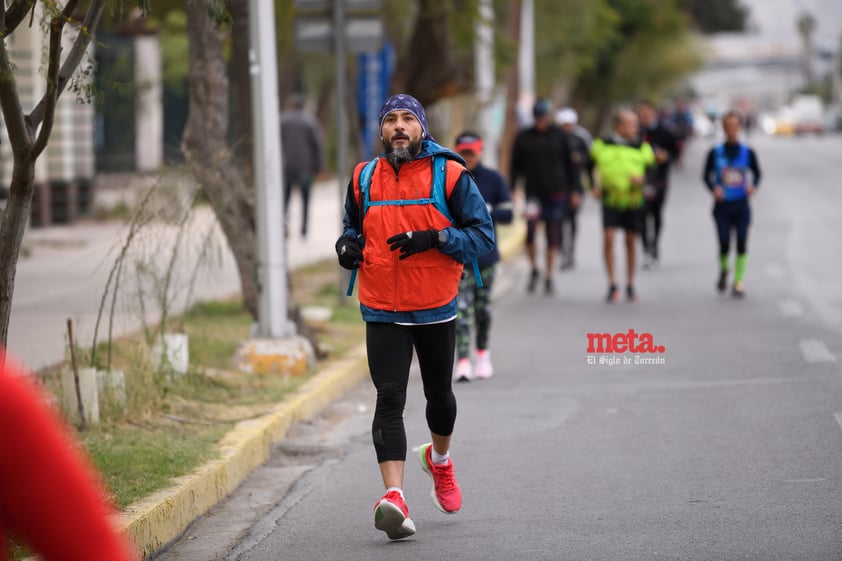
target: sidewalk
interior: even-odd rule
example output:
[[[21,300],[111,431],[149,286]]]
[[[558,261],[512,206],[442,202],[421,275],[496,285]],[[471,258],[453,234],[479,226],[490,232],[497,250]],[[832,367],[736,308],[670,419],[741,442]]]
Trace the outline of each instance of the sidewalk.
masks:
[[[73,319],[74,337],[82,346],[90,346],[99,309],[108,277],[128,233],[128,226],[121,221],[112,220],[104,222],[81,221],[71,225],[29,229],[24,236],[22,254],[18,264],[8,340],[9,353],[31,370],[38,370],[65,361],[67,318]],[[177,311],[182,311],[196,301],[220,299],[237,295],[240,290],[239,278],[233,257],[209,207],[200,207],[190,223],[191,236],[186,238],[185,264],[175,279],[173,287]],[[338,184],[334,181],[315,184],[311,195],[309,236],[303,240],[299,235],[301,218],[300,197],[294,192],[290,205],[290,236],[287,249],[287,266],[294,269],[333,256],[335,239],[340,235],[341,205]],[[163,271],[177,239],[177,228],[173,225],[155,224],[146,228],[134,243],[133,266],[136,259]],[[136,332],[142,326],[138,302],[140,287],[133,269],[125,270],[115,321],[115,336]],[[213,240],[215,258],[203,268],[191,299],[187,302],[187,289],[195,260],[190,259],[206,236]],[[147,322],[155,322],[156,310],[151,309],[145,318]],[[99,340],[104,329],[101,324]]]

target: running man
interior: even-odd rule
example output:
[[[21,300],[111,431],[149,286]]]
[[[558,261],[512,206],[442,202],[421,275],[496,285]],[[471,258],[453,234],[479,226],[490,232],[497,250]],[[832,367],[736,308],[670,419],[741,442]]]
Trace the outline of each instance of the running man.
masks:
[[[483,285],[479,286],[474,276],[473,268],[467,265],[459,286],[456,339],[458,363],[453,377],[458,381],[469,381],[473,378],[486,379],[493,375],[489,344],[489,335],[492,317],[492,305],[491,298],[497,263],[501,260],[496,244],[491,252],[478,258],[477,262]],[[502,175],[497,171],[484,166],[481,162],[483,141],[479,134],[466,130],[456,138],[454,149],[465,161],[488,207],[495,229],[498,223],[509,224],[513,218],[511,193]],[[475,331],[476,360],[473,366],[470,357],[472,323]]]
[[[453,514],[462,507],[462,496],[449,451],[457,413],[456,398],[452,390],[458,291],[464,265],[490,252],[495,243],[493,225],[484,200],[461,156],[437,144],[429,132],[425,109],[411,94],[397,94],[385,100],[380,111],[380,130],[384,151],[373,160],[356,165],[346,195],[343,231],[335,246],[341,267],[358,271],[360,311],[366,324],[366,348],[371,379],[377,393],[371,436],[386,493],[374,505],[374,526],[395,541],[416,533],[402,490],[408,441],[403,419],[412,357],[417,356],[426,404],[426,419],[432,442],[420,446],[418,459],[424,472],[432,478],[434,487],[431,496],[438,510]]]
[[[637,235],[641,230],[644,203],[643,190],[647,169],[655,164],[655,156],[650,145],[639,140],[639,125],[637,115],[629,110],[620,110],[614,118],[615,132],[610,138],[594,140],[591,150],[591,157],[598,172],[598,178],[593,190],[594,197],[602,200],[603,234],[603,251],[609,287],[606,299],[608,303],[616,302],[619,298],[614,265],[614,245],[615,233],[619,228],[625,232],[626,262],[626,293],[628,301],[635,301],[637,296],[634,286]]]
[[[548,99],[538,99],[533,106],[534,125],[520,132],[515,139],[511,157],[510,186],[514,190],[519,177],[524,177],[527,229],[526,248],[531,267],[530,277],[527,290],[531,293],[535,291],[540,275],[537,263],[535,236],[539,221],[543,222],[546,238],[545,294],[554,294],[553,273],[554,256],[560,246],[560,227],[568,203],[575,192],[581,194],[582,189],[578,169],[574,162],[573,151],[567,134],[553,124],[552,105]]]
[[[761,178],[761,173],[755,152],[749,147],[738,140],[743,120],[737,111],[729,111],[721,118],[725,139],[724,143],[711,149],[707,156],[703,178],[705,183],[714,196],[713,216],[715,221],[719,242],[719,256],[720,270],[716,286],[719,293],[724,293],[728,283],[730,242],[732,230],[736,233],[736,257],[732,295],[741,299],[744,295],[743,280],[747,263],[747,241],[751,214],[749,200],[757,189]]]
[[[655,154],[656,165],[649,170],[644,188],[644,212],[642,230],[644,253],[643,269],[649,269],[657,266],[659,259],[659,241],[663,223],[663,209],[668,189],[670,166],[679,157],[679,148],[674,134],[660,122],[657,110],[651,101],[643,101],[638,105],[637,112],[640,123],[642,140],[650,144]]]
[[[578,115],[575,109],[568,107],[563,107],[556,115],[556,123],[567,133],[572,145],[574,162],[580,171],[586,173],[589,188],[594,187],[593,175],[589,152],[593,140],[591,134],[583,127],[578,124]],[[561,258],[561,271],[572,269],[575,265],[575,240],[577,232],[577,217],[581,201],[580,193],[573,191],[571,198],[562,221],[560,234]]]

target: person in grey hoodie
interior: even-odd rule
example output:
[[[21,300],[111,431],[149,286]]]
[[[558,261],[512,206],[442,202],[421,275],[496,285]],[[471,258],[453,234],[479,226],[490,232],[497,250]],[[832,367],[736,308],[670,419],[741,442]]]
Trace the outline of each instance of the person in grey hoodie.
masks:
[[[285,220],[288,221],[289,205],[292,190],[296,186],[300,189],[302,201],[302,213],[301,234],[303,238],[307,236],[310,192],[312,184],[317,174],[324,170],[324,144],[322,128],[314,115],[305,109],[305,97],[300,94],[292,94],[287,101],[285,110],[281,112],[281,134],[284,174],[284,198]]]

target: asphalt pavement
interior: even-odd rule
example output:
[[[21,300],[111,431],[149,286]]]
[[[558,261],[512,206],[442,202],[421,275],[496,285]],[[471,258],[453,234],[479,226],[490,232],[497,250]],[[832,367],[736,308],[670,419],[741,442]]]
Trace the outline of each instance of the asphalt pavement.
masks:
[[[674,176],[666,213],[661,265],[655,270],[638,272],[639,301],[606,305],[598,205],[589,200],[581,213],[576,269],[556,273],[556,295],[526,294],[528,268],[522,255],[502,268],[492,334],[492,351],[496,372],[492,379],[456,385],[459,414],[451,449],[465,501],[456,515],[440,514],[429,501],[429,478],[408,458],[405,486],[408,504],[419,533],[395,543],[373,528],[372,507],[383,491],[369,435],[373,392],[365,382],[315,420],[298,426],[235,494],[198,521],[160,558],[165,560],[226,559],[241,561],[325,559],[536,560],[833,560],[842,558],[842,369],[842,286],[839,282],[842,239],[836,233],[842,198],[838,188],[840,137],[753,138],[766,178],[754,202],[745,300],[716,294],[717,252],[710,198],[701,183],[701,168],[709,140],[697,139]],[[589,336],[627,334],[647,334],[663,353],[589,352]],[[405,416],[411,446],[427,442],[421,381],[414,371]]]

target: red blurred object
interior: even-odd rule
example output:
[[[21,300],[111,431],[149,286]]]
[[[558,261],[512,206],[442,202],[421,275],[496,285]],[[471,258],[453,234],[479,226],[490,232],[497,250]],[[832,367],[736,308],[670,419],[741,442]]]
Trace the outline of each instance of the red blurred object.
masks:
[[[138,559],[128,541],[119,531],[113,520],[114,509],[109,505],[95,471],[59,415],[47,405],[47,397],[37,385],[30,374],[13,365],[8,354],[0,371],[0,559],[8,559],[5,538],[12,537],[22,542],[45,561],[126,561]]]

